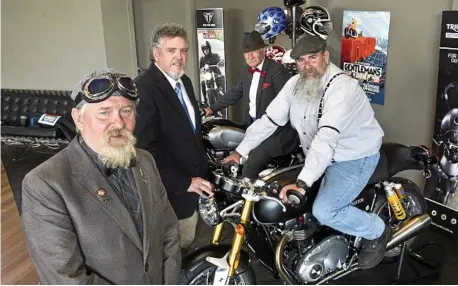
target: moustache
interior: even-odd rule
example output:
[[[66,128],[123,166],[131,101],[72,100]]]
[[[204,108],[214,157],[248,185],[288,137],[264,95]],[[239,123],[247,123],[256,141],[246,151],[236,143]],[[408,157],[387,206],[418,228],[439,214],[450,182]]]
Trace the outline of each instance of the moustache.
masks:
[[[129,136],[131,132],[124,128],[120,129],[115,129],[107,131],[106,136],[110,137],[115,136]]]
[[[184,65],[185,64],[181,61],[175,61],[177,62],[172,62],[171,66],[172,65],[174,65],[179,67],[183,67]]]

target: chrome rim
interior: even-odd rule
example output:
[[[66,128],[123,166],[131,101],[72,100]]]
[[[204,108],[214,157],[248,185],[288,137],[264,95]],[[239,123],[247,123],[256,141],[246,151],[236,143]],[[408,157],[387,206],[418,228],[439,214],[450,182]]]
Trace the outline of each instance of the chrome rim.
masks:
[[[218,267],[214,266],[206,269],[197,275],[189,284],[190,285],[212,285],[214,284],[214,280],[215,274],[217,268]],[[246,283],[243,278],[242,275],[236,275],[236,277],[232,281],[236,283],[232,283],[229,285],[246,285]]]

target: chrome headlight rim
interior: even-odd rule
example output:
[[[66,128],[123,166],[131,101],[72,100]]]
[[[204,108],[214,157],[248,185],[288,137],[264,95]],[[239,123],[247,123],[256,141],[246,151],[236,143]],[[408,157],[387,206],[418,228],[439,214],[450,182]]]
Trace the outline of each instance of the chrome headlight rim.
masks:
[[[199,197],[198,204],[198,211],[200,216],[202,220],[207,226],[211,227],[215,226],[221,222],[220,211],[214,197],[207,198]]]

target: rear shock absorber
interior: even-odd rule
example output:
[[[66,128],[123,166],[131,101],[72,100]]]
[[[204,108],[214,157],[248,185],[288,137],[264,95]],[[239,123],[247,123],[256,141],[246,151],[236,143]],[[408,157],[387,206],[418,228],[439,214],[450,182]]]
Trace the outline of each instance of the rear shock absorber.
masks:
[[[386,195],[387,199],[396,218],[400,221],[404,220],[406,217],[406,213],[402,204],[399,198],[395,189],[396,184],[387,182],[384,183],[384,188]]]

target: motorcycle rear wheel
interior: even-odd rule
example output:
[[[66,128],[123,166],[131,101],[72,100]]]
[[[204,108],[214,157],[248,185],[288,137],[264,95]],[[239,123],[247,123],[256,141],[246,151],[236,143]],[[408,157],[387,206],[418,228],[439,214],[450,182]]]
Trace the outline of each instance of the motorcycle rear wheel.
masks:
[[[419,187],[414,183],[406,179],[402,178],[393,178],[393,181],[401,181],[404,191],[406,195],[406,206],[405,210],[408,218],[421,214],[427,213],[427,208],[425,199]],[[395,217],[385,196],[379,198],[375,204],[374,211],[377,215],[381,217],[386,224],[395,229],[397,226],[397,221]],[[398,258],[401,253],[401,245],[399,245],[386,252],[385,256],[385,260],[392,260]],[[407,241],[407,249],[410,249],[418,237],[414,237]]]
[[[205,262],[193,271],[186,274],[187,275],[182,275],[180,283],[182,285],[214,285],[214,279],[216,268],[218,267],[208,262]],[[236,269],[236,275],[229,285],[255,285],[256,283],[254,272],[251,266],[249,266],[246,271],[240,272]]]

